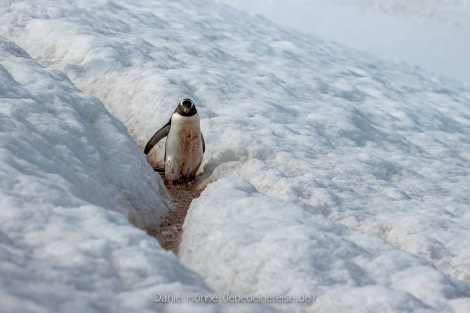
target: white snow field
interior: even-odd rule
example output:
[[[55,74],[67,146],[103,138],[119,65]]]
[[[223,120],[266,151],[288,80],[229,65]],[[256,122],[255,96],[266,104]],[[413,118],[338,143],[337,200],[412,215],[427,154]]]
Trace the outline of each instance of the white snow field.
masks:
[[[96,305],[94,291],[102,278],[107,310],[117,312],[123,296],[118,291],[139,294],[143,291],[164,293],[191,288],[219,295],[246,296],[291,296],[303,304],[284,299],[253,304],[221,303],[207,307],[174,302],[162,311],[213,310],[236,312],[468,312],[470,298],[470,87],[429,73],[414,66],[383,61],[366,54],[279,27],[264,18],[250,16],[228,6],[208,1],[114,1],[3,1],[0,10],[0,33],[26,50],[38,63],[64,72],[78,88],[98,98],[115,117],[122,121],[140,148],[167,121],[179,100],[189,96],[197,104],[207,148],[200,179],[209,185],[189,209],[179,253],[180,262],[200,274],[195,277],[138,230],[131,230],[121,215],[93,219],[76,208],[73,220],[59,220],[61,228],[81,227],[73,232],[83,244],[103,240],[82,262],[89,267],[69,269],[70,258],[42,274],[66,280],[74,273],[94,278],[90,283],[81,281],[83,299],[74,298],[74,303]],[[99,166],[88,166],[90,178],[100,166],[117,171],[148,171],[144,158],[129,145],[124,151],[104,140],[116,157],[135,159],[135,164],[113,162],[98,154]],[[131,282],[118,283],[130,276],[115,277],[94,264],[118,253],[123,246],[129,250],[125,264],[132,269]],[[166,193],[137,173],[128,179],[137,193],[156,189],[163,200]],[[25,298],[34,305],[41,305],[38,293],[19,296],[7,282],[1,287],[18,299]],[[125,304],[139,311],[153,303],[137,302],[131,295]],[[41,279],[35,277],[12,275],[11,281],[18,285]],[[13,250],[15,241],[2,217],[0,226]],[[24,196],[12,194],[18,213],[24,206]],[[38,247],[43,239],[36,237],[36,254],[49,256],[49,250]],[[111,213],[90,201],[89,206],[103,215]],[[95,227],[89,230],[78,221],[87,218]],[[53,209],[44,210],[45,219],[54,216]],[[31,251],[21,243],[15,253]],[[306,301],[306,297],[315,295],[315,301]],[[117,237],[111,246],[106,240]],[[111,304],[112,294],[119,299]],[[115,133],[124,136],[118,126]],[[206,291],[202,279],[212,291]]]
[[[260,14],[279,24],[305,33],[312,34],[326,41],[334,41],[377,56],[420,66],[428,70],[456,79],[470,83],[470,1],[466,0],[255,0],[218,0],[255,14]]]

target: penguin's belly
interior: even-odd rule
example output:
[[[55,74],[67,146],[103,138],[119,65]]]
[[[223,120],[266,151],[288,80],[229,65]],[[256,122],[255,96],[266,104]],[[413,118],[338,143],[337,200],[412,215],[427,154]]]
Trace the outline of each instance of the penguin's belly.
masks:
[[[202,139],[199,122],[199,118],[197,115],[189,117],[175,116],[172,117],[170,130],[167,138],[166,145],[165,170],[165,178],[169,181],[177,181],[184,177],[194,177],[202,162],[203,154]]]

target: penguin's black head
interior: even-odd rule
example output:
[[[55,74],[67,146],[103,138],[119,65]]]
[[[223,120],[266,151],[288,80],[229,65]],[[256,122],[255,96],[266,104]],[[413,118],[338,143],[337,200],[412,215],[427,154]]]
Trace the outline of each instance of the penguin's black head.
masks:
[[[196,114],[197,112],[194,102],[190,99],[183,99],[179,104],[176,109],[175,112],[176,112],[183,116],[191,116]]]

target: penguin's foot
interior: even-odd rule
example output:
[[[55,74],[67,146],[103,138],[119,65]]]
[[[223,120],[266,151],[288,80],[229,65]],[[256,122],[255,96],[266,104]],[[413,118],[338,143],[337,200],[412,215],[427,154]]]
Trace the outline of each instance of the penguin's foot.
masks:
[[[171,182],[175,185],[192,185],[195,178],[194,176],[184,176],[186,177],[182,177],[178,180]]]

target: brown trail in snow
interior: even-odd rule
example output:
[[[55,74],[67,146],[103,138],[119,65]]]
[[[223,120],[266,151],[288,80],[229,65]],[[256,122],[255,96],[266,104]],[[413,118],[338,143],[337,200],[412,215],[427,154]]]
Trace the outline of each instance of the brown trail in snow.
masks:
[[[147,227],[146,230],[148,234],[156,238],[160,243],[164,249],[173,251],[176,254],[178,250],[181,239],[183,223],[189,207],[193,199],[199,197],[204,188],[197,183],[198,179],[196,177],[196,180],[191,182],[186,182],[176,185],[166,185],[167,188],[172,200],[173,206],[162,220],[160,224]],[[161,176],[163,173],[159,172]]]

